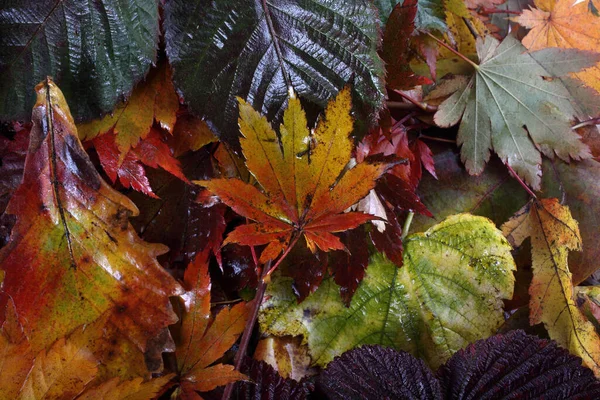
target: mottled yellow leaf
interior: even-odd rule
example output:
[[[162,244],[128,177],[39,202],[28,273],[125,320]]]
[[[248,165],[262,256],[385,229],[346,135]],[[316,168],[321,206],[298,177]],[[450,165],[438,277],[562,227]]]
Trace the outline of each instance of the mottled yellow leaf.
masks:
[[[600,339],[593,326],[578,309],[573,299],[573,286],[567,260],[569,250],[581,250],[581,238],[577,222],[572,217],[568,207],[561,205],[557,199],[543,199],[529,204],[503,226],[502,230],[513,244],[520,245],[527,237],[531,237],[533,276],[529,290],[530,298],[530,324],[534,325],[543,322],[551,338],[574,354],[582,358],[585,365],[592,369],[596,375],[600,377]]]

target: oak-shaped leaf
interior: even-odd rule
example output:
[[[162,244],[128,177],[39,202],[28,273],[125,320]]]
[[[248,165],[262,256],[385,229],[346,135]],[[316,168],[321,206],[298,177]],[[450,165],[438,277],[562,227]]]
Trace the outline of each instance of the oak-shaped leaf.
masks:
[[[400,398],[404,399],[455,400],[546,399],[596,399],[600,394],[600,384],[589,369],[581,366],[581,360],[558,347],[555,342],[538,338],[520,331],[512,331],[502,335],[496,335],[476,342],[457,352],[434,374],[418,359],[407,353],[379,346],[364,346],[347,352],[330,363],[319,378],[318,388],[332,399],[362,398],[367,399]]]
[[[408,351],[423,359],[432,367],[438,367],[456,351],[473,341],[493,334],[503,321],[502,300],[512,296],[514,281],[513,272],[515,268],[510,246],[499,230],[486,218],[462,214],[449,218],[424,233],[414,234],[405,239],[404,264],[401,269],[381,255],[374,256],[348,307],[336,295],[339,289],[331,278],[323,281],[319,289],[299,305],[284,278],[274,279],[268,288],[259,316],[260,325],[263,332],[274,335],[302,335],[307,341],[313,362],[318,365],[325,365],[338,355],[360,344],[380,344]]]
[[[144,165],[154,168],[160,167],[186,183],[190,183],[182,172],[180,162],[174,158],[169,147],[163,140],[163,135],[161,131],[151,128],[148,135],[127,152],[124,159],[120,159],[121,155],[116,145],[115,139],[117,135],[111,132],[99,136],[92,141],[104,170],[114,184],[118,178],[120,183],[126,188],[132,188],[154,198],[158,198],[151,187],[147,177]]]
[[[121,103],[110,113],[102,118],[78,125],[79,139],[87,141],[112,131],[115,135],[115,144],[119,151],[119,164],[121,163],[131,148],[136,147],[140,140],[147,138],[154,122],[169,133],[173,133],[179,107],[179,99],[171,80],[171,72],[166,61],[157,68],[150,71],[146,80],[141,82],[136,86],[128,100]]]
[[[214,364],[235,343],[244,329],[249,309],[247,304],[242,302],[230,308],[223,309],[213,319],[210,308],[210,293],[211,285],[208,270],[208,261],[210,254],[210,249],[205,249],[202,253],[197,253],[195,258],[185,271],[184,282],[187,293],[183,295],[184,305],[178,336],[176,353],[178,374],[180,385],[177,389],[179,398],[189,398],[197,392],[206,392],[235,381],[246,378],[244,374],[234,369],[234,366],[220,363]]]
[[[130,200],[110,187],[98,174],[79,141],[76,128],[61,90],[49,79],[36,86],[37,102],[32,115],[33,124],[22,183],[11,198],[6,212],[17,216],[9,243],[0,251],[0,266],[5,275],[1,294],[2,304],[12,297],[21,324],[35,351],[46,347],[78,326],[91,323],[106,313],[111,314],[106,323],[113,325],[142,351],[146,350],[147,342],[177,319],[168,298],[180,293],[183,289],[158,263],[155,257],[167,251],[163,245],[145,243],[139,238],[128,221],[129,216],[138,214],[138,210]]]
[[[577,221],[573,219],[568,207],[561,205],[557,199],[543,199],[530,202],[501,227],[504,233],[514,245],[520,246],[527,237],[531,238],[533,276],[529,289],[530,298],[529,305],[530,312],[529,317],[531,326],[543,322],[550,337],[572,353],[582,358],[584,364],[594,371],[595,375],[600,376],[600,338],[592,323],[588,321],[577,307],[574,298],[572,278],[568,265],[568,252],[574,250],[581,250],[582,243]]]
[[[354,122],[350,115],[351,99],[350,89],[344,89],[327,107],[325,114],[311,134],[308,128],[305,114],[301,107],[299,99],[292,95],[283,117],[280,140],[266,119],[240,98],[240,126],[243,136],[240,140],[247,166],[260,185],[261,189],[237,179],[217,179],[195,182],[212,192],[239,214],[256,222],[239,226],[229,234],[224,243],[236,243],[255,246],[269,244],[260,256],[261,262],[273,259],[303,236],[312,252],[318,248],[323,251],[346,249],[339,238],[332,234],[353,228],[375,217],[359,212],[342,213],[367,194],[375,185],[377,179],[389,168],[390,164],[378,162],[373,163],[363,162],[349,168],[353,144],[350,135]]]
[[[165,38],[167,55],[174,70],[174,80],[192,110],[206,117],[224,141],[238,143],[238,105],[234,97],[242,97],[256,109],[271,120],[281,120],[290,87],[305,99],[323,106],[348,82],[354,85],[353,91],[360,103],[361,114],[374,117],[383,103],[383,65],[376,52],[379,42],[377,20],[371,4],[363,0],[350,0],[335,4],[326,0],[292,1],[277,0],[266,2],[232,0],[208,3],[204,0],[173,0],[165,5]]]
[[[440,105],[434,119],[439,126],[446,127],[456,124],[462,117],[457,139],[461,149],[461,157],[469,173],[476,176],[483,171],[492,150],[507,164],[537,190],[541,186],[541,153],[551,158],[556,155],[566,161],[592,157],[589,149],[571,129],[571,119],[576,115],[567,90],[559,80],[545,79],[552,76],[539,62],[530,55],[517,39],[509,35],[501,43],[491,36],[477,40],[477,51],[480,63],[474,65],[475,73],[468,81],[458,77],[451,78],[461,82],[454,93]],[[561,57],[559,48],[545,54],[548,64],[554,60],[565,64],[573,71],[595,64],[596,58],[588,54],[568,60]]]
[[[155,0],[128,1],[108,0],[93,2],[82,0],[67,0],[59,2],[30,0],[5,2],[0,13],[0,76],[0,119],[26,118],[36,100],[30,89],[48,75],[55,77],[71,102],[74,116],[78,119],[96,117],[101,113],[111,112],[118,100],[130,94],[134,84],[144,76],[156,59],[159,31],[159,6]]]

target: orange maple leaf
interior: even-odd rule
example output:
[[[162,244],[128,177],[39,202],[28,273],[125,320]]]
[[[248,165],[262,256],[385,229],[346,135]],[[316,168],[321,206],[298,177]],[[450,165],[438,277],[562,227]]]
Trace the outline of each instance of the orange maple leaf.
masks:
[[[518,23],[531,30],[522,41],[523,45],[530,50],[539,50],[549,47],[572,48],[597,52],[600,47],[600,17],[595,16],[588,8],[586,1],[575,5],[573,0],[535,0],[535,8],[523,11],[522,15],[513,19]],[[595,90],[600,92],[600,63],[581,72],[573,75]]]
[[[257,222],[237,227],[223,242],[254,246],[268,244],[259,259],[263,262],[275,259],[285,248],[288,252],[300,237],[304,237],[309,248],[314,252],[317,247],[324,251],[346,249],[339,238],[331,233],[353,228],[377,217],[359,212],[342,212],[366,195],[375,185],[377,179],[389,168],[390,164],[362,162],[351,167],[352,141],[349,137],[353,127],[350,89],[344,89],[327,107],[324,117],[319,121],[313,133],[309,132],[305,114],[298,99],[292,95],[284,115],[280,139],[267,120],[240,98],[239,123],[243,137],[240,141],[248,168],[261,186],[261,190],[236,178],[195,181],[212,192],[239,214]]]

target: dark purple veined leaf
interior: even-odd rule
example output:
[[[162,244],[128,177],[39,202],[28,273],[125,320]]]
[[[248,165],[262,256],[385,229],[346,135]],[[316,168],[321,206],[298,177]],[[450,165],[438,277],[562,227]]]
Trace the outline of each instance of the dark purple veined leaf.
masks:
[[[439,368],[435,377],[422,361],[407,353],[379,346],[365,346],[346,352],[329,364],[318,380],[318,388],[332,399],[358,398],[363,399],[419,399],[478,400],[523,399],[600,399],[600,384],[591,371],[581,365],[581,359],[572,355],[566,350],[558,347],[556,342],[539,338],[517,330],[478,341],[455,353],[446,364]]]
[[[233,398],[240,400],[306,400],[309,389],[307,384],[290,379],[281,377],[272,367],[263,361],[259,361],[249,358],[245,358],[242,364],[241,372],[247,375],[250,381],[237,382]]]

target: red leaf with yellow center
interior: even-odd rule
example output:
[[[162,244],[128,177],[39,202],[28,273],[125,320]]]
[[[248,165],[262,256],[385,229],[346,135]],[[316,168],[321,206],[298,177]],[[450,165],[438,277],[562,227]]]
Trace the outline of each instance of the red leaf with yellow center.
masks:
[[[100,177],[81,145],[73,119],[60,89],[49,79],[36,87],[37,101],[33,111],[33,124],[22,184],[15,192],[7,208],[7,213],[16,215],[17,219],[8,244],[0,252],[0,267],[5,274],[2,284],[2,302],[11,297],[21,324],[34,349],[44,348],[78,326],[91,323],[104,313],[111,314],[106,323],[113,325],[142,350],[146,349],[147,341],[177,319],[169,302],[169,297],[181,293],[181,287],[157,262],[156,257],[166,251],[166,246],[146,243],[139,238],[128,221],[129,216],[139,214],[136,206],[127,198],[114,190]]]
[[[318,248],[324,251],[346,249],[339,238],[331,233],[353,228],[375,217],[359,212],[342,213],[349,207],[366,195],[375,185],[376,181],[390,166],[385,163],[358,163],[352,167],[351,158],[353,143],[349,136],[353,127],[350,90],[345,89],[328,105],[324,115],[312,133],[308,130],[306,117],[299,100],[295,96],[291,96],[281,125],[279,138],[267,120],[240,98],[240,114],[239,123],[243,137],[240,141],[248,168],[260,185],[260,189],[237,179],[220,179],[195,182],[207,188],[239,214],[257,222],[236,228],[227,238],[225,243],[237,243],[245,245],[268,245],[261,255],[261,262],[274,259],[300,237],[304,237],[309,248],[314,252]]]

